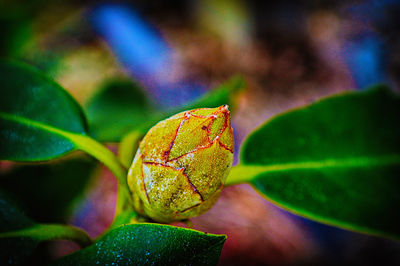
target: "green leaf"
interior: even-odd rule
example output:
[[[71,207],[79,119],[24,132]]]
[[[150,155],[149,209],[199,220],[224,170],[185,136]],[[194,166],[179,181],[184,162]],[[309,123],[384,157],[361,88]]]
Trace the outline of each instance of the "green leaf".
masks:
[[[80,107],[68,93],[60,86],[32,67],[19,63],[7,61],[0,61],[0,83],[3,87],[0,91],[0,142],[2,146],[0,150],[0,160],[27,161],[39,161],[58,157],[76,149],[85,151],[106,165],[114,173],[120,184],[126,183],[126,171],[112,152],[86,135],[87,129],[85,117]]]
[[[0,91],[0,142],[2,146],[0,150],[0,160],[29,161],[34,161],[50,159],[60,156],[69,152],[77,147],[66,132],[71,132],[84,135],[87,131],[87,126],[85,118],[80,107],[66,91],[57,84],[35,69],[27,65],[10,61],[0,61],[0,83],[2,87]]]
[[[63,258],[56,262],[55,265],[110,265],[113,263],[116,265],[217,265],[222,247],[227,237],[222,235],[208,234],[193,230],[166,225],[154,224],[133,224],[119,227],[110,231],[95,244],[87,248],[74,253]]]
[[[33,253],[39,243],[46,240],[65,239],[74,241],[79,243],[83,246],[90,245],[91,241],[87,234],[80,229],[70,226],[52,224],[46,225],[36,223],[25,215],[12,200],[12,199],[0,190],[0,265],[11,264],[19,264],[25,262]]]
[[[153,118],[155,111],[138,85],[130,80],[115,80],[109,82],[95,95],[91,99],[86,105],[85,108],[88,118],[91,130],[91,134],[95,139],[106,142],[119,141],[122,137],[148,120]]]
[[[88,184],[91,177],[98,164],[95,160],[82,155],[77,157],[61,159],[51,163],[42,164],[18,165],[8,171],[0,172],[0,186],[17,197],[22,203],[29,216],[39,222],[66,222],[75,203],[79,200]]]
[[[269,199],[283,208],[311,219],[347,229],[400,239],[400,214],[398,210],[400,203],[400,98],[384,86],[380,86],[365,92],[351,92],[327,98],[309,106],[288,112],[273,118],[249,136],[241,151],[241,165],[233,168],[227,184],[249,182]]]
[[[224,104],[228,104],[234,107],[235,103],[234,99],[237,93],[241,91],[244,87],[244,82],[242,78],[238,77],[234,77],[221,85],[217,89],[212,90],[193,102],[181,107],[166,111],[162,111],[154,109],[144,95],[138,85],[129,80],[123,81],[114,81],[109,83],[96,94],[88,103],[85,108],[88,115],[89,122],[93,137],[100,141],[107,142],[118,142],[126,135],[132,131],[146,133],[149,128],[159,121],[181,111],[203,107],[217,107]]]

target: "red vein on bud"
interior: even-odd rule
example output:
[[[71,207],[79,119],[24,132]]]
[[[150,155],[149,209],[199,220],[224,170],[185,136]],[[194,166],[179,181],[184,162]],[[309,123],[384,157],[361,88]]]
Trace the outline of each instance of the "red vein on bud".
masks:
[[[220,137],[226,129],[228,126],[228,118],[229,120],[228,113],[226,112],[222,113],[224,114],[224,118],[225,118],[224,122],[224,126],[222,128],[220,132],[217,136],[218,137]]]
[[[211,133],[211,128],[216,119],[216,117],[213,117],[212,120],[212,122],[208,125],[207,130],[207,136],[210,143],[214,142],[213,141],[210,137]]]
[[[150,165],[154,165],[161,166],[167,168],[174,169],[172,170],[180,171],[182,174],[186,179],[191,187],[195,193],[199,194],[201,201],[204,201],[204,199],[202,195],[198,190],[197,188],[191,181],[185,172],[185,168],[184,167],[178,168],[173,167],[162,163],[147,161],[148,162],[143,162],[143,164]],[[142,174],[143,176],[143,172],[142,170]],[[147,193],[146,194],[147,196]]]
[[[198,118],[209,118],[213,116],[214,114],[206,116],[199,115],[191,113],[188,113],[192,116]]]
[[[215,194],[219,193],[224,186],[223,182],[216,191],[211,194],[208,198],[208,199],[212,198]],[[182,213],[190,210],[191,209],[192,209],[200,205],[202,203],[197,203],[199,204],[196,204],[193,206],[187,208],[181,211]]]
[[[188,211],[194,208],[199,206],[200,204],[201,206],[201,203],[197,203],[199,204],[196,204],[193,206],[187,208],[181,211],[181,213]]]
[[[206,145],[204,146],[198,147],[186,153],[180,155],[174,158],[170,159],[165,162],[170,162],[175,161],[187,155],[209,147],[213,145],[215,141],[218,141],[221,146],[232,153],[234,153],[233,149],[231,149],[226,145],[222,143],[219,139],[224,132],[228,126],[228,121],[229,117],[228,116],[228,112],[223,112],[224,113],[225,119],[224,124],[220,132],[214,139],[215,140],[210,140],[210,134],[211,127],[214,122],[216,118],[214,117],[213,116],[213,120],[209,125],[207,129],[208,137],[210,142]],[[174,142],[176,138],[176,136],[171,144],[169,152],[171,150]],[[222,111],[218,110],[217,112],[213,113],[213,115],[218,112],[222,112]],[[178,128],[178,130],[181,126],[181,123]],[[169,155],[168,153],[168,159]],[[205,117],[208,118],[210,117]]]
[[[227,145],[223,144],[219,139],[218,141],[220,146],[229,151],[232,153],[234,153],[233,149],[230,149]]]
[[[193,150],[178,156],[179,157],[176,157],[168,161],[169,162],[175,161],[187,155],[198,151],[199,150],[205,149],[210,147],[211,146],[212,146],[215,141],[213,141],[207,144],[207,145],[196,148]]]
[[[182,168],[178,168],[168,165],[167,164],[153,161],[143,161],[143,164],[150,165],[155,165],[164,167],[179,171]]]
[[[188,182],[196,194],[197,193],[199,195],[202,202],[204,201],[204,199],[202,195],[198,190],[194,184],[192,183],[190,179],[185,172],[185,168],[181,168],[181,171],[182,173],[186,178]]]
[[[179,131],[181,127],[185,120],[186,121],[187,119],[186,114],[186,112],[184,115],[186,118],[183,118],[176,130],[175,134],[172,141],[171,142],[169,148],[165,153],[164,151],[165,162],[168,162],[169,160],[169,156],[174,144],[177,137]]]

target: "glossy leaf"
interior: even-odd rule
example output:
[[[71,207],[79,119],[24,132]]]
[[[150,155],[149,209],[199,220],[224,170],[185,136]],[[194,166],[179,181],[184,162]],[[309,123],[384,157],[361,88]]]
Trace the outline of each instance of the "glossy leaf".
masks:
[[[165,225],[155,224],[135,224],[118,227],[112,230],[102,237],[98,242],[91,246],[67,256],[56,262],[55,265],[94,265],[98,264],[103,265],[134,265],[217,265],[222,247],[227,237],[223,235],[206,234],[198,231]]]
[[[67,92],[56,83],[35,69],[27,65],[10,61],[0,61],[0,83],[2,87],[0,91],[0,141],[1,145],[0,154],[0,160],[31,161],[44,160],[60,156],[76,148],[76,146],[65,132],[70,132],[80,134],[85,134],[87,130],[86,120],[80,107]]]
[[[0,265],[13,264],[19,264],[27,261],[41,241],[60,239],[66,239],[78,242],[83,246],[90,245],[91,241],[87,234],[83,231],[75,227],[62,225],[46,225],[38,224],[29,218],[21,211],[16,203],[7,195],[0,190]]]
[[[126,171],[112,152],[86,135],[87,129],[85,117],[80,107],[66,91],[39,71],[25,64],[7,61],[0,61],[0,81],[2,85],[0,92],[0,160],[27,161],[37,161],[55,158],[77,149],[85,151],[106,165],[115,175],[120,183],[125,183]]]
[[[241,164],[233,169],[228,180],[229,184],[249,182],[269,199],[285,209],[314,220],[348,229],[400,239],[400,214],[398,210],[400,202],[400,98],[385,87],[380,86],[365,92],[351,92],[327,98],[309,106],[288,112],[273,118],[248,137],[241,150]]]
[[[0,186],[17,197],[23,205],[29,216],[39,222],[67,222],[71,210],[74,204],[81,198],[98,163],[94,160],[81,155],[77,157],[61,159],[51,163],[41,164],[15,165],[14,168],[4,172],[0,172]]]

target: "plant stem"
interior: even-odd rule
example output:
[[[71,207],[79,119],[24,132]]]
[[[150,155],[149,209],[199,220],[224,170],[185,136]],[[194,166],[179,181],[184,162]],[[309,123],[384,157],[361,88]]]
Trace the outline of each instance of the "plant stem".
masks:
[[[69,225],[53,224],[37,224],[30,227],[14,231],[8,232],[0,233],[0,238],[26,237],[35,239],[39,241],[52,240],[69,240],[77,243],[83,248],[88,246],[92,244],[92,240],[87,233],[83,230],[77,227]]]
[[[131,205],[130,202],[130,194],[129,189],[127,183],[127,169],[123,166],[118,158],[106,147],[95,140],[87,136],[83,135],[78,135],[76,134],[73,139],[78,148],[93,156],[101,162],[107,167],[108,167],[115,176],[117,180],[118,184],[117,200],[115,212],[114,219]]]
[[[74,134],[73,140],[78,147],[80,149],[91,155],[97,159],[101,162],[112,171],[120,185],[126,185],[126,181],[127,169],[122,165],[117,157],[106,147],[95,140],[86,135],[82,135]]]

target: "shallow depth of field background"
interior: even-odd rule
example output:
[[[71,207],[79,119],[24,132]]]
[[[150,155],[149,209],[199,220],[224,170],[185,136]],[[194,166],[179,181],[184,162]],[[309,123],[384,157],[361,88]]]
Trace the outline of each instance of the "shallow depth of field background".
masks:
[[[386,83],[398,91],[400,79],[400,2],[395,0],[343,1],[277,1],[273,4],[266,1],[213,0],[195,1],[132,1],[128,2],[64,1],[5,1],[0,2],[0,56],[19,59],[40,68],[63,86],[84,106],[92,95],[110,81],[131,79],[140,84],[155,108],[166,109],[189,102],[236,74],[243,75],[248,87],[238,98],[233,117],[236,151],[235,164],[240,144],[248,134],[268,118],[288,109],[308,104],[322,97],[350,89],[360,90],[377,83]],[[367,264],[400,263],[400,243],[346,231],[312,222],[283,211],[262,198],[248,184],[225,188],[216,206],[207,213],[193,220],[194,229],[208,232],[229,235],[220,259],[220,265],[318,264],[333,265],[341,263]],[[102,166],[92,173],[85,193],[76,198],[70,214],[62,219],[85,229],[95,238],[112,222],[115,202],[116,183],[110,172]],[[54,258],[77,249],[74,244],[60,242],[47,244],[41,247],[47,255]],[[18,164],[0,163],[0,174],[18,169]],[[109,142],[109,147],[116,152],[117,145]],[[46,205],[36,207],[45,212]]]

